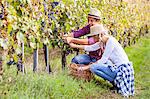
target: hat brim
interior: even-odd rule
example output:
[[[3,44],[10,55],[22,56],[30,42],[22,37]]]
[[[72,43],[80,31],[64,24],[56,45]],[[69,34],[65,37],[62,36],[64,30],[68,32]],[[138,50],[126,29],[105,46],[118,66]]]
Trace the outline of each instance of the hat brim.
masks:
[[[86,35],[87,37],[92,36],[98,35],[100,33],[96,33],[94,34],[88,34]]]
[[[88,14],[88,17],[91,17],[97,19],[102,19],[98,16],[92,15],[93,14]]]

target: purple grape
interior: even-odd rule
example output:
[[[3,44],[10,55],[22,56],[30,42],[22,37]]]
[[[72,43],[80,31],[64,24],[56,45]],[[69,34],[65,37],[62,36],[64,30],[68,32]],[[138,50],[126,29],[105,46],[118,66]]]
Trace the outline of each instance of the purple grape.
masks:
[[[45,28],[41,27],[41,31],[44,31],[44,29]]]
[[[53,2],[51,4],[53,10],[59,3],[60,2]]]
[[[54,2],[52,3],[56,5],[54,6],[56,6],[60,3],[58,2]]]
[[[12,30],[10,33],[10,36],[14,35],[13,34]]]
[[[0,13],[0,19],[3,19],[3,15],[4,14]]]
[[[51,18],[51,12],[48,13],[48,18]]]
[[[41,23],[42,27],[45,27],[46,24],[43,20]]]
[[[0,19],[3,19],[4,17],[4,6],[2,4],[1,8]]]
[[[50,12],[48,15],[48,18],[53,20],[57,20],[56,19],[54,16],[54,12]]]

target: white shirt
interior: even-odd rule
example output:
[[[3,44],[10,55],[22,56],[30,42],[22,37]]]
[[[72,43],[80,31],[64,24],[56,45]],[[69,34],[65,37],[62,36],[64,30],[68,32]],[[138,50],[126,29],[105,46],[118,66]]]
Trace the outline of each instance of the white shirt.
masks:
[[[130,63],[129,62],[129,60],[124,50],[117,40],[113,37],[109,37],[109,39],[107,41],[105,49],[101,59],[97,61],[99,62],[97,63],[105,63],[109,60],[113,62],[112,63],[118,66],[122,64]],[[89,52],[91,51],[95,51],[99,49],[100,47],[100,42],[98,42],[92,45],[86,45],[84,48],[84,50]]]

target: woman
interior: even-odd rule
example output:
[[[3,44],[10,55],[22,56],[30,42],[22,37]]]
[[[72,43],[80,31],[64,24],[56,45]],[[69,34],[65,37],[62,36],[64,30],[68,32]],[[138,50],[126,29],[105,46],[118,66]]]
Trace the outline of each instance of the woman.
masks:
[[[92,64],[85,67],[80,67],[79,70],[83,70],[90,69],[92,73],[93,73],[107,80],[116,85],[117,88],[119,93],[120,93],[124,96],[134,95],[134,72],[133,67],[126,54],[123,48],[122,47],[114,37],[107,35],[105,35],[102,31],[100,32],[98,31],[99,27],[99,25],[95,26],[92,26],[90,29],[90,35],[88,36],[95,35],[99,35],[99,42],[96,43],[92,45],[78,45],[71,43],[70,42],[70,46],[74,48],[78,48],[83,49],[90,52],[90,51],[94,51],[98,49],[99,49],[102,44],[105,45],[105,49],[101,59],[100,59],[96,62]],[[110,61],[114,64],[112,65],[111,65],[106,62]]]

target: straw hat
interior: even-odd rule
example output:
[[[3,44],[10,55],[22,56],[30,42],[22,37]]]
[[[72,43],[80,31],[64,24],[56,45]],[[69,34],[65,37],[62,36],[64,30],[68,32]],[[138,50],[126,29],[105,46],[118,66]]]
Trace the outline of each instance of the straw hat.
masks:
[[[104,33],[106,36],[108,33],[106,29],[105,30],[102,24],[97,24],[95,25],[90,27],[90,34],[86,35],[88,36],[92,36],[97,35],[100,33]]]
[[[95,8],[91,8],[89,13],[88,16],[93,18],[100,19],[101,19],[101,16],[99,15],[101,15],[99,10]]]

